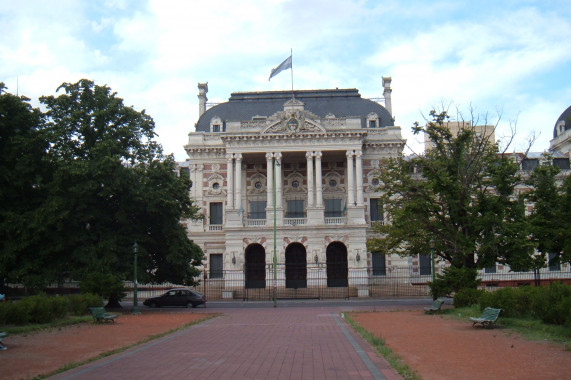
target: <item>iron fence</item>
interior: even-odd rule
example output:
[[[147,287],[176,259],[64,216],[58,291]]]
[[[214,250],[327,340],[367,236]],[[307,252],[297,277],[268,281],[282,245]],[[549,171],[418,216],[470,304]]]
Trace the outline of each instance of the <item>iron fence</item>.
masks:
[[[347,268],[347,278],[328,279],[326,264],[307,264],[305,271],[294,271],[294,275],[288,274],[285,264],[278,264],[275,269],[272,264],[266,265],[263,271],[257,271],[255,280],[247,278],[248,272],[240,270],[219,270],[213,278],[206,275],[198,279],[199,283],[194,289],[205,294],[208,300],[240,300],[247,301],[285,299],[342,299],[372,297],[430,297],[428,282],[432,280],[432,274],[420,274],[417,268],[399,268],[387,267],[382,275],[373,275],[373,268]],[[503,287],[532,286],[547,285],[552,282],[559,281],[571,284],[571,272],[569,264],[556,271],[551,271],[546,268],[536,272],[513,272],[506,270],[488,273],[484,270],[479,271],[480,288],[490,291]],[[162,294],[168,289],[182,285],[173,283],[153,284],[138,283],[137,287],[138,299],[142,300]],[[49,294],[68,294],[79,293],[79,284],[75,281],[64,281],[48,286],[44,291]],[[20,284],[4,284],[6,293],[9,299],[27,295],[26,289]],[[123,301],[132,301],[134,290],[133,282],[125,282],[127,294]]]

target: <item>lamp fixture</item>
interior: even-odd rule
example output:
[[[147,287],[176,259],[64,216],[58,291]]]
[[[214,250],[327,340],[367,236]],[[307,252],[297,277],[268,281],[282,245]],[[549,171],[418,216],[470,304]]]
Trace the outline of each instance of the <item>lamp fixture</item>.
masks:
[[[359,262],[360,262],[360,258],[361,260],[359,253],[357,253],[356,257],[356,261]]]
[[[314,260],[316,265],[317,263],[318,265],[319,259],[319,258],[317,254],[315,254]]]
[[[234,265],[236,264],[236,260],[235,253],[233,253],[232,262],[233,266]]]

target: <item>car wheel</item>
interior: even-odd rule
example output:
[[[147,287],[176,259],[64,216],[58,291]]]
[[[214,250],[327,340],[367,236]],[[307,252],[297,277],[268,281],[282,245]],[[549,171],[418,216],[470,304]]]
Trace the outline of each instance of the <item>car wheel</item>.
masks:
[[[188,307],[186,308],[194,308],[195,306],[192,302],[188,302],[186,306]]]
[[[158,306],[156,302],[151,302],[149,306],[152,308],[157,308]]]

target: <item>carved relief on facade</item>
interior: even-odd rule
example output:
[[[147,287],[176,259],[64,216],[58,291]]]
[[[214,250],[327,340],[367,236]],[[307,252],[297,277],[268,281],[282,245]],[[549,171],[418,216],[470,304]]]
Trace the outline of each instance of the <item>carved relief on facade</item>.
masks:
[[[347,243],[349,239],[349,236],[347,235],[326,235],[324,239],[326,244],[324,245],[326,246],[336,241],[341,242],[346,245],[347,248],[349,248],[349,244]]]
[[[365,189],[366,192],[377,192],[380,183],[378,178],[380,174],[380,170],[379,169],[375,169],[375,170],[370,171],[366,174],[367,182],[367,186]]]
[[[291,236],[293,237],[284,237],[283,240],[283,246],[284,250],[289,244],[294,243],[298,243],[302,244],[305,248],[307,251],[308,247],[308,240],[307,236],[299,236],[295,237]]]
[[[243,240],[243,245],[244,249],[251,244],[255,244],[256,243],[262,245],[266,250],[267,246],[267,238],[265,237],[244,237]]]
[[[306,194],[307,188],[303,183],[304,177],[301,173],[296,171],[292,173],[285,177],[286,186],[284,188],[284,193],[289,194]]]
[[[260,134],[294,134],[303,132],[324,133],[326,132],[325,128],[315,121],[318,117],[306,111],[300,110],[294,110],[287,112],[282,111],[277,113],[272,117],[275,121],[262,131]]]
[[[342,176],[336,172],[330,171],[324,175],[325,182],[323,188],[323,193],[345,193],[345,187],[342,183]]]
[[[267,177],[263,174],[258,172],[254,174],[248,179],[247,188],[247,195],[265,195],[266,191]]]
[[[224,181],[224,177],[217,173],[214,173],[207,178],[206,183],[207,181],[207,186],[206,195],[211,196],[225,195],[227,193],[226,192],[223,188]]]

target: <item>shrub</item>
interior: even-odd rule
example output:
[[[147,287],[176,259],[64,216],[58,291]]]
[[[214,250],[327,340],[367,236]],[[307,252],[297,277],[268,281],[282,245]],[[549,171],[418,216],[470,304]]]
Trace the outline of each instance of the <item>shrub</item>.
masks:
[[[120,300],[126,296],[124,282],[112,274],[100,273],[89,273],[80,283],[80,289],[82,293],[89,293],[96,294],[104,298]]]
[[[460,308],[461,307],[467,307],[479,304],[480,297],[486,292],[483,290],[469,288],[465,288],[455,293],[454,298],[454,307]]]
[[[449,295],[460,290],[468,288],[476,289],[480,281],[477,278],[477,272],[475,269],[465,268],[448,267],[443,270],[443,274],[437,274],[435,281],[428,283],[433,299]]]
[[[531,308],[534,316],[540,319],[545,323],[560,324],[566,323],[567,315],[569,314],[569,310],[563,308],[567,303],[566,299],[571,297],[571,286],[560,283],[551,283],[549,286],[538,288],[538,291],[535,293],[531,303]]]
[[[69,306],[68,310],[71,314],[76,316],[85,314],[89,307],[97,307],[102,306],[103,302],[102,298],[97,295],[89,293],[84,294],[74,295],[67,296],[69,300]]]

